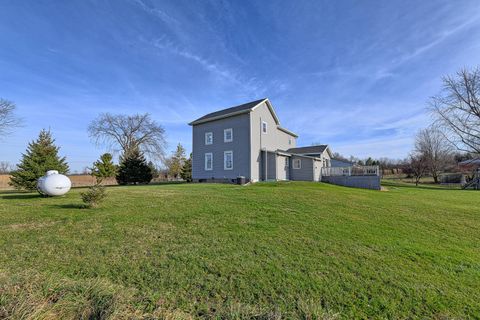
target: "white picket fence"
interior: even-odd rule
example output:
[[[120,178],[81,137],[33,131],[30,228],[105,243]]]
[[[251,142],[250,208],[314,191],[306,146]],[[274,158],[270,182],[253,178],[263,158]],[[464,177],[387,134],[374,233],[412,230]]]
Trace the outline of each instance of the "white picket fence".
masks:
[[[380,174],[379,166],[352,166],[348,167],[322,167],[322,176],[379,176]]]

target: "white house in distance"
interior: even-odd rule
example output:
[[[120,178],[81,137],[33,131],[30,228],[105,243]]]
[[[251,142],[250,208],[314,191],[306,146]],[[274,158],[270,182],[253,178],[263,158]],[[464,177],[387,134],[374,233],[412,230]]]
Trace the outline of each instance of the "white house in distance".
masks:
[[[268,99],[261,99],[233,107],[210,113],[191,122],[193,134],[192,153],[192,177],[194,181],[201,182],[213,181],[224,182],[236,181],[237,177],[243,176],[247,182],[252,182],[272,180],[288,180],[321,181],[322,167],[330,167],[332,155],[330,148],[326,145],[303,147],[297,147],[296,142],[298,136],[294,133],[281,126],[273,107]]]

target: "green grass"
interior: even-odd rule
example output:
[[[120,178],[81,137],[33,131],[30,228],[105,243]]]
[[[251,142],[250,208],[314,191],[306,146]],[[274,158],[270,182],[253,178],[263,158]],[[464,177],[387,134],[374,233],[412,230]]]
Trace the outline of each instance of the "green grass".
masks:
[[[185,184],[108,188],[109,197],[101,209],[82,209],[78,188],[61,198],[41,198],[34,194],[9,192],[0,193],[0,318],[48,319],[63,318],[105,319],[138,318],[186,319],[194,318],[243,319],[400,318],[480,318],[480,192],[419,188],[392,183],[387,192],[346,188],[318,183],[263,183],[245,187],[216,184]]]

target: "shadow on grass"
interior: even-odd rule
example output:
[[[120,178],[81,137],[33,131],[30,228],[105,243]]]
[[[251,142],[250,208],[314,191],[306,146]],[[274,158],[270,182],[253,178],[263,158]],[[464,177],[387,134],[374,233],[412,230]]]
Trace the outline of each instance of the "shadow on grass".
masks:
[[[16,200],[29,199],[36,198],[40,198],[43,197],[39,194],[34,194],[30,193],[26,194],[21,194],[15,193],[17,194],[0,194],[0,198],[3,199]]]
[[[86,208],[84,204],[75,204],[71,203],[73,204],[65,204],[53,205],[51,206],[55,208],[70,209],[84,209]]]

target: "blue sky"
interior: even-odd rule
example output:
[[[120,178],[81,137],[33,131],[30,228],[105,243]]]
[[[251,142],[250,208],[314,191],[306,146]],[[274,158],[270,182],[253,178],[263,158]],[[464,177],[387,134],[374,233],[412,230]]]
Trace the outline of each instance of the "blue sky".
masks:
[[[345,155],[404,158],[411,148],[415,131],[429,124],[429,117],[425,109],[428,98],[440,91],[441,77],[462,68],[480,65],[480,4],[479,0],[451,1],[245,1],[178,1],[125,0],[97,1],[44,1],[0,0],[0,97],[16,102],[19,114],[24,120],[24,126],[0,143],[0,159],[16,163],[30,140],[34,139],[41,128],[50,128],[74,172],[90,164],[106,149],[96,146],[89,140],[86,130],[89,122],[101,112],[127,113],[148,112],[166,128],[169,151],[179,142],[191,149],[191,129],[186,123],[206,113],[267,96],[276,109],[283,126],[299,134],[299,145],[328,142],[334,150]]]

